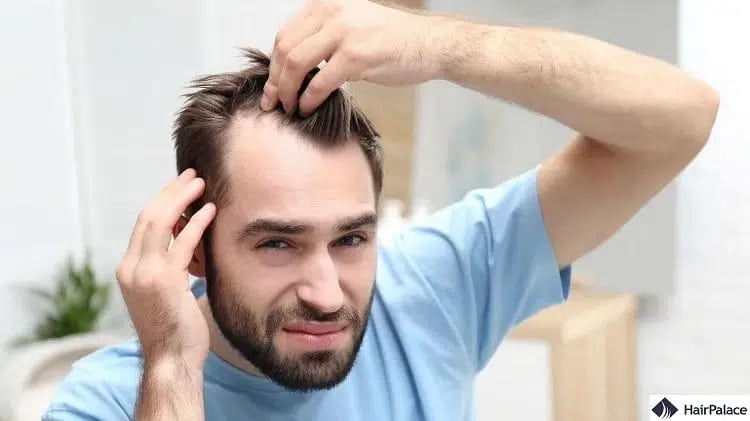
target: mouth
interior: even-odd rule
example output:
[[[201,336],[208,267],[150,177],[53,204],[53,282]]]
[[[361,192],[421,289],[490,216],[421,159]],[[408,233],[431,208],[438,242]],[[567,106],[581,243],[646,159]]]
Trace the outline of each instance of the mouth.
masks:
[[[281,330],[284,338],[290,342],[293,347],[308,350],[324,350],[341,347],[346,341],[348,337],[349,325],[344,322],[297,322],[284,325]]]

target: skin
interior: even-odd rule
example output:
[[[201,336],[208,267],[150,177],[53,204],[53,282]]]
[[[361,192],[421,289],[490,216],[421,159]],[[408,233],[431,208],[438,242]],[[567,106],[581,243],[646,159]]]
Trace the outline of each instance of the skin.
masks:
[[[308,309],[321,316],[341,313],[340,318],[357,315],[359,323],[349,326],[346,343],[335,349],[344,361],[353,358],[355,346],[362,334],[373,289],[376,265],[375,195],[371,173],[365,156],[355,142],[335,149],[323,150],[311,145],[289,130],[279,130],[273,119],[237,119],[229,133],[231,141],[228,153],[227,171],[234,182],[230,194],[231,202],[222,208],[214,223],[213,240],[214,265],[221,269],[221,294],[226,304],[232,302],[255,313],[258,326],[264,331],[268,324],[261,318],[276,310]],[[212,329],[213,345],[224,359],[255,374],[264,374],[231,348],[219,330]],[[274,354],[287,361],[284,367],[292,365],[305,351],[281,331],[273,337]],[[247,225],[260,220],[271,220],[302,225],[306,231],[292,234],[263,229],[247,232]],[[205,275],[206,263],[196,258],[190,271],[199,276]],[[204,314],[217,322],[216,311],[210,316],[204,303]],[[288,314],[284,320],[293,321],[301,318]],[[241,327],[237,326],[237,335],[246,334]]]
[[[371,172],[364,153],[354,141],[333,149],[319,149],[289,130],[282,130],[273,116],[259,118],[237,117],[230,128],[226,167],[232,183],[228,201],[218,212],[209,204],[188,221],[179,216],[203,191],[204,182],[189,169],[166,187],[138,219],[129,248],[118,270],[118,279],[130,313],[141,315],[133,320],[143,345],[145,367],[137,409],[138,419],[202,419],[202,369],[209,348],[230,364],[256,375],[268,375],[250,362],[239,344],[228,341],[226,328],[245,341],[266,342],[287,375],[279,378],[300,390],[333,386],[347,375],[362,339],[372,297],[376,266],[375,192]],[[262,336],[268,326],[266,317],[275,311],[288,323],[316,317],[347,321],[344,340],[325,349],[330,355],[321,358],[277,327],[269,339]],[[210,276],[200,236],[208,222],[212,222],[213,265],[221,272],[214,302],[192,299],[185,282],[188,272],[195,276]],[[304,231],[293,235],[257,226],[261,220],[302,227]],[[181,252],[184,243],[190,256],[180,255],[179,270],[175,270],[176,254]],[[235,321],[252,319],[257,331]],[[233,305],[244,309],[241,314],[225,310]],[[140,242],[156,245],[148,250],[136,245]],[[307,378],[288,378],[301,371]],[[171,233],[176,243],[167,249]],[[173,390],[190,390],[189,394],[176,394]],[[161,301],[161,296],[180,297]],[[302,310],[310,313],[297,318]]]
[[[705,145],[716,117],[719,100],[715,90],[668,64],[588,37],[548,29],[493,26],[392,8],[362,0],[312,0],[279,31],[272,56],[271,73],[261,106],[265,111],[280,105],[288,112],[307,114],[345,81],[363,80],[383,85],[412,84],[440,78],[557,119],[578,133],[563,150],[542,164],[538,176],[539,198],[545,223],[560,267],[567,266],[608,239],[690,162]],[[183,230],[178,227],[175,245],[167,251],[169,228],[178,223],[180,212],[201,193],[201,181],[187,173],[168,186],[140,218],[117,276],[143,346],[146,363],[138,419],[203,419],[201,369],[209,347],[232,359],[232,353],[216,331],[209,313],[201,311],[184,286],[188,268],[199,276],[203,267],[199,234],[215,213],[210,205],[193,217]],[[306,273],[296,278],[285,272],[280,286],[267,280],[276,272],[260,270],[256,279],[260,286],[240,298],[262,309],[291,299],[304,300],[330,310],[347,302],[361,309],[373,268],[339,262],[325,246],[336,238],[331,229],[336,220],[373,206],[364,191],[365,168],[353,153],[313,152],[281,143],[285,153],[237,148],[236,154],[269,169],[275,177],[263,180],[276,188],[270,191],[255,180],[252,168],[235,165],[239,191],[233,210],[222,210],[217,220],[217,255],[238,280],[243,263],[230,241],[232,229],[242,218],[266,212],[304,219],[317,227],[298,266]],[[304,75],[323,60],[327,62],[298,99],[296,94]],[[336,177],[328,166],[313,167],[319,160],[337,166],[346,177]],[[296,351],[281,339],[276,342],[281,351],[292,356]],[[306,157],[290,165],[284,162],[295,154]],[[173,396],[175,385],[189,393]],[[191,247],[198,249],[192,259],[188,257]],[[231,360],[243,367],[240,357]]]

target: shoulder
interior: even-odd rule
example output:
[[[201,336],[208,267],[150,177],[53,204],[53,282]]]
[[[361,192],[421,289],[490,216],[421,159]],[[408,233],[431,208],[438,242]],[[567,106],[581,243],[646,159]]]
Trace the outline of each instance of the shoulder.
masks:
[[[75,363],[60,385],[47,411],[47,415],[64,413],[78,416],[82,419],[130,419],[133,413],[141,371],[140,352],[137,341],[133,339],[122,344],[101,349],[81,359]]]
[[[467,271],[483,269],[509,257],[502,251],[511,251],[518,248],[547,251],[549,242],[540,208],[537,183],[538,168],[534,168],[490,188],[479,188],[471,190],[454,202],[436,210],[428,215],[412,219],[400,230],[388,229],[379,231],[379,279],[403,278],[405,274],[433,275],[443,279],[453,276],[468,275]]]
[[[564,301],[567,297],[570,284],[571,267],[559,268],[540,207],[538,181],[539,167],[535,167],[491,188],[473,189],[456,201],[424,217],[411,221],[403,230],[387,231],[380,237],[378,271],[376,282],[378,296],[389,313],[397,312],[405,317],[391,317],[392,323],[429,331],[434,337],[440,337],[442,347],[451,337],[475,358],[473,364],[480,367],[511,327],[541,309]]]

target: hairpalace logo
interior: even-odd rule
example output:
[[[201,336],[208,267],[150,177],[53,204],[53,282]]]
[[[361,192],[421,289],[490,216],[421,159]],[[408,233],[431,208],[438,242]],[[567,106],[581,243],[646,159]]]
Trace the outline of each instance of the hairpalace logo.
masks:
[[[652,412],[657,415],[661,419],[667,419],[671,418],[679,411],[677,407],[665,397],[658,404],[652,408]]]
[[[723,419],[740,420],[746,419],[750,421],[750,395],[650,395],[649,400],[650,415],[648,419],[652,421],[668,419],[672,421],[689,419],[710,421]]]

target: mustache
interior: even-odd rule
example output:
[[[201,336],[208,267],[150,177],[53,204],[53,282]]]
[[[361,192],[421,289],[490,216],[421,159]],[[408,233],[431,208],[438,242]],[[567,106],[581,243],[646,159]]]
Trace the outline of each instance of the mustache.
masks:
[[[334,312],[324,313],[301,303],[290,308],[277,308],[270,312],[266,318],[266,334],[269,338],[275,332],[284,324],[288,322],[295,321],[328,322],[348,322],[357,327],[361,322],[361,316],[355,309],[350,306],[345,306]]]

